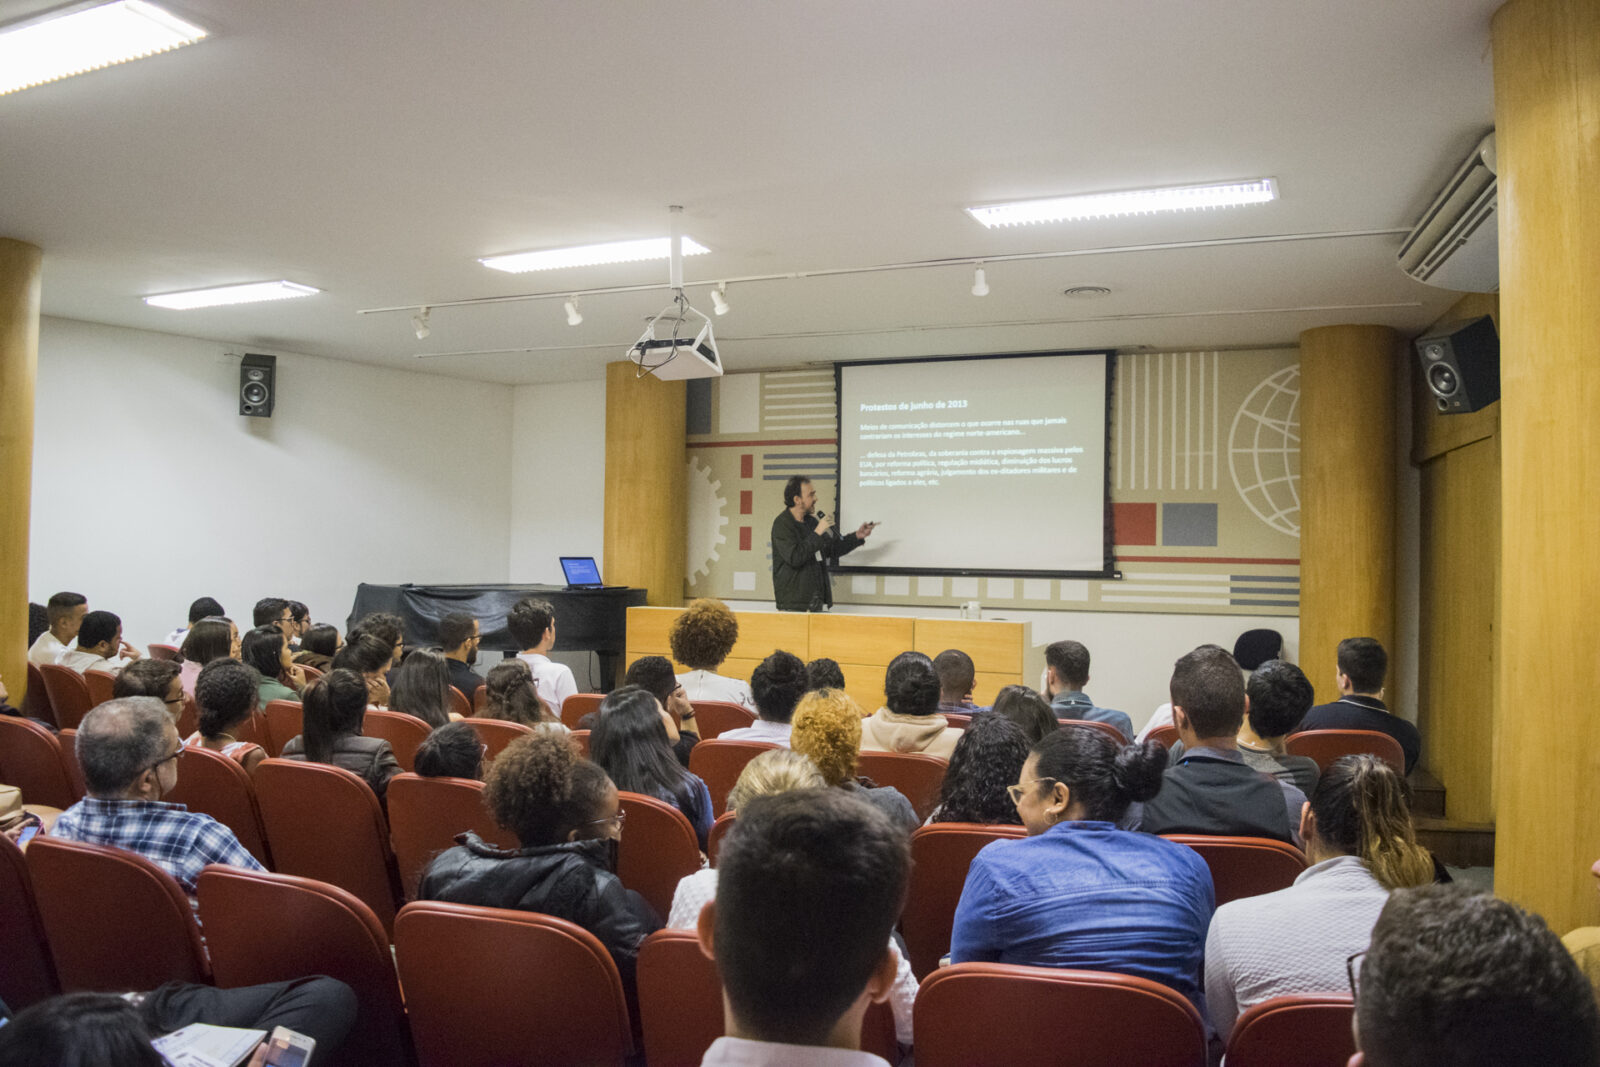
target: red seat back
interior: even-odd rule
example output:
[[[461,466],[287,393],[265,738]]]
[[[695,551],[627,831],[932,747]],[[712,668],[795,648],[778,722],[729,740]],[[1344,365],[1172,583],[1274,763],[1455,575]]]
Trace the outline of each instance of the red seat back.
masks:
[[[43,675],[38,666],[30,661],[27,665],[27,686],[21,710],[25,716],[36,718],[60,726],[50,702]]]
[[[177,784],[164,800],[184,804],[192,811],[207,814],[229,828],[244,847],[263,865],[272,867],[252,779],[237,761],[221,753],[186,745],[179,755]]]
[[[961,713],[939,712],[944,716],[947,721],[948,726],[964,730],[970,726],[972,715],[967,713]]]
[[[39,668],[58,727],[77,729],[83,718],[94,705],[87,682],[83,676],[70,668],[57,665],[44,665]]]
[[[0,928],[0,998],[13,1012],[58,993],[60,989],[23,851],[8,838],[0,834],[0,915],[5,916]]]
[[[266,718],[262,711],[256,710],[250,717],[239,724],[232,732],[236,740],[260,745],[268,756],[278,755],[270,747],[271,738]],[[299,703],[293,706],[299,708]]]
[[[715,867],[722,842],[728,832],[732,829],[737,817],[737,813],[733,811],[727,811],[716,818],[708,835],[707,854],[710,866]]]
[[[39,835],[28,845],[27,861],[58,976],[64,991],[122,992],[153,989],[166,981],[207,982],[209,975],[199,930],[189,898],[173,877],[142,856],[129,851]]]
[[[398,886],[386,823],[375,795],[366,782],[352,772],[326,764],[269,758],[258,764],[254,777],[259,806],[277,871],[315,879],[345,888],[370,908],[387,930],[393,925]]]
[[[1062,718],[1057,720],[1061,727],[1076,727],[1089,728],[1105,734],[1110,739],[1120,746],[1129,743],[1129,739],[1116,727],[1106,722],[1078,719]]]
[[[508,848],[519,847],[515,835],[497,825],[483,802],[484,783],[476,780],[453,778],[425,778],[412,773],[403,773],[390,779],[387,794],[387,806],[391,841],[406,899],[415,899],[419,881],[428,864],[437,854],[454,846],[456,835],[471,829],[488,843]]]
[[[1207,835],[1174,834],[1164,836],[1168,840],[1188,846],[1199,852],[1211,871],[1217,907],[1232,900],[1288,888],[1307,867],[1305,855],[1293,845],[1273,839]]]
[[[1103,972],[984,963],[964,963],[937,970],[920,987],[914,1012],[918,1067],[965,1067],[972,1064],[1070,1063],[1077,1067],[1204,1067],[1207,1061],[1206,1029],[1196,1009],[1181,994],[1149,979]]]
[[[182,707],[176,725],[181,738],[187,738],[198,730],[198,708],[195,698],[191,695],[186,695],[183,700]]]
[[[1147,739],[1155,741],[1170,750],[1181,738],[1176,726],[1168,724],[1157,727],[1149,734]]]
[[[1255,1004],[1240,1015],[1228,1040],[1226,1056],[1227,1067],[1272,1067],[1291,1063],[1301,1067],[1343,1067],[1356,1051],[1352,1025],[1353,1003],[1351,996],[1326,994],[1281,996]]]
[[[485,761],[493,761],[503,749],[513,741],[534,732],[532,728],[523,724],[509,721],[484,718],[468,718],[463,720],[477,735],[481,743],[487,746],[487,750],[484,754]]]
[[[111,672],[95,669],[89,669],[82,674],[89,691],[92,706],[114,699],[115,675]]]
[[[404,771],[414,771],[415,753],[432,729],[427,722],[415,716],[400,712],[376,710],[368,710],[365,715],[362,730],[363,735],[387,740],[393,748],[396,760]]]
[[[1026,831],[1022,826],[963,823],[937,823],[915,829],[910,840],[913,865],[907,901],[901,917],[901,930],[907,946],[913,972],[920,980],[936,969],[940,959],[949,952],[955,912],[972,858],[984,847],[996,840],[1026,837]]]
[[[324,975],[345,982],[355,992],[359,1005],[354,1028],[340,1049],[340,1059],[349,1063],[403,1064],[410,1058],[409,1035],[388,936],[371,909],[347,891],[319,881],[289,875],[247,871],[212,864],[199,877],[198,896],[216,985],[226,988],[292,980],[309,975]]]
[[[710,792],[714,814],[720,816],[726,809],[726,798],[746,764],[764,751],[778,746],[772,743],[740,740],[711,740],[698,743],[690,751],[690,770],[705,782]]]
[[[57,736],[60,747],[61,756],[67,767],[75,796],[81,797],[87,793],[75,744],[78,731],[74,728],[62,729]]]
[[[479,686],[472,695],[472,703],[474,714],[481,714],[488,702],[488,692],[486,686]]]
[[[857,773],[873,780],[878,786],[891,786],[907,797],[917,814],[919,821],[925,821],[936,807],[948,764],[944,759],[923,754],[876,751],[863,751],[858,756]]]
[[[703,740],[713,739],[728,731],[752,726],[756,718],[753,712],[737,703],[708,700],[693,701],[695,720],[699,724],[700,735]]]
[[[621,1064],[631,1051],[629,1016],[621,981],[613,959],[595,936],[571,922],[537,913],[437,902],[407,903],[395,924],[396,959],[421,1067],[454,1067],[461,1064]],[[508,980],[508,976],[544,976],[542,981]]]
[[[1377,731],[1359,730],[1313,730],[1290,734],[1284,744],[1289,754],[1309,757],[1316,761],[1321,772],[1325,773],[1336,760],[1346,755],[1365,754],[1376,755],[1401,775],[1405,775],[1405,761],[1404,750],[1398,741],[1388,734]]]
[[[589,755],[589,742],[591,731],[587,730],[572,730],[569,735],[569,739],[582,758],[587,759]]]
[[[275,700],[267,703],[261,712],[265,725],[266,738],[259,741],[270,757],[278,757],[290,740],[303,732],[303,705],[297,701]]]
[[[181,661],[182,657],[179,648],[170,644],[158,643],[149,643],[147,647],[148,654],[152,659],[168,661]]]
[[[324,672],[319,668],[306,664],[298,664],[307,683],[317,680],[324,676]]]
[[[450,705],[449,711],[463,718],[467,718],[472,715],[473,707],[468,697],[459,689],[452,685],[448,690]]]
[[[60,739],[46,728],[28,719],[11,716],[0,716],[0,780],[21,790],[23,802],[63,809],[72,806],[82,795],[82,789],[76,783]]]
[[[577,693],[565,698],[559,711],[561,721],[571,729],[577,729],[579,721],[585,716],[598,710],[606,694],[600,693]]]
[[[667,917],[678,881],[700,869],[700,853],[696,835],[687,817],[674,805],[649,796],[624,791],[619,793],[621,808],[626,818],[619,849],[617,875],[626,887],[640,893],[662,917]]]

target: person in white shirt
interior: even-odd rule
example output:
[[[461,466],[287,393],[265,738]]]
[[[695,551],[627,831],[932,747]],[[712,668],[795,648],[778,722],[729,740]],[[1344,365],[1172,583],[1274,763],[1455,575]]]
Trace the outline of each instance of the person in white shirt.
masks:
[[[114,674],[140,658],[140,653],[122,639],[122,625],[119,617],[108,611],[93,611],[84,616],[79,630],[77,647],[62,654],[57,663],[81,673],[94,669]]]
[[[750,685],[741,680],[716,673],[737,643],[739,628],[735,614],[720,600],[703,597],[692,602],[670,625],[668,636],[673,659],[691,670],[677,676],[690,701],[711,700],[738,703],[752,711],[757,710]]]
[[[905,899],[910,867],[908,838],[879,811],[841,790],[824,788],[792,791],[746,802],[720,851],[716,897],[701,909],[696,930],[703,950],[714,959],[723,984],[725,1034],[707,1049],[702,1065],[758,1067],[887,1067],[887,1061],[859,1050],[862,1021],[869,1005],[890,998],[899,959],[889,940]]]
[[[506,618],[508,632],[523,650],[517,657],[527,663],[532,673],[537,694],[559,715],[563,700],[579,692],[570,667],[551,660],[547,654],[556,642],[556,623],[553,605],[547,601],[526,597],[517,603]]]
[[[80,594],[71,592],[59,592],[50,598],[46,605],[49,628],[37,638],[29,650],[27,660],[37,666],[54,665],[71,646],[88,611],[86,597]]]
[[[790,746],[791,720],[796,706],[808,687],[808,679],[804,662],[791,653],[780,650],[765,658],[752,673],[751,685],[759,719],[750,726],[724,732],[718,736],[718,740],[739,740],[771,742],[786,747]]]
[[[175,630],[167,636],[164,643],[177,647],[182,645],[193,626],[201,620],[210,617],[226,617],[226,612],[218,601],[210,597],[202,597],[195,600],[189,608],[187,625]]]

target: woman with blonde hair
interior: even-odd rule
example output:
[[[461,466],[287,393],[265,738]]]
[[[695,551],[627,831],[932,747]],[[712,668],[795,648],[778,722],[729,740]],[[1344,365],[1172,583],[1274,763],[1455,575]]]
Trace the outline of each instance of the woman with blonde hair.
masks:
[[[856,771],[862,733],[862,714],[859,706],[844,690],[824,689],[806,693],[797,705],[792,721],[790,747],[812,758],[829,786],[849,791],[877,807],[895,823],[910,832],[921,822],[907,798],[893,787],[878,786],[869,779],[858,778]]]
[[[749,683],[716,673],[737,642],[739,629],[735,614],[720,599],[702,598],[691,602],[670,625],[668,637],[673,659],[691,669],[677,677],[690,701],[709,700],[737,703],[752,711],[757,710]]]
[[[1436,877],[1432,855],[1416,842],[1410,811],[1410,787],[1398,772],[1372,754],[1341,757],[1322,775],[1312,799],[1302,807],[1300,830],[1310,866],[1287,889],[1222,904],[1212,919],[1205,947],[1206,1003],[1215,1029],[1225,1037],[1241,1012],[1256,1003],[1282,994],[1346,992],[1346,959],[1366,949],[1376,920],[1392,890],[1428,884]]]

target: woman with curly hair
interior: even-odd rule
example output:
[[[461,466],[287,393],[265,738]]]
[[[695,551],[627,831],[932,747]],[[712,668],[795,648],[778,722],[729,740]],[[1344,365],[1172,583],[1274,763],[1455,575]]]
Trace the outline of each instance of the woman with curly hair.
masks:
[[[539,731],[567,735],[571,730],[561,722],[537,693],[531,669],[526,662],[518,658],[508,658],[491,668],[485,680],[486,698],[480,717],[514,722],[529,726]]]
[[[521,847],[507,850],[487,844],[470,830],[457,838],[459,844],[435,857],[421,879],[417,898],[538,912],[574,922],[593,933],[612,955],[631,999],[639,944],[662,923],[639,893],[625,888],[615,874],[617,845],[621,838],[623,818],[616,787],[599,766],[578,756],[567,738],[540,732],[511,742],[491,764],[483,799],[495,821],[515,834]]]
[[[757,710],[750,686],[744,681],[714,673],[727,658],[737,641],[739,629],[735,614],[720,600],[703,598],[693,601],[670,625],[668,636],[673,659],[691,669],[677,677],[690,701],[709,700],[737,703],[753,711]]]
[[[942,784],[939,804],[930,818],[929,823],[951,822],[1020,825],[1022,820],[1007,793],[1008,787],[1017,781],[1028,755],[1029,743],[1022,730],[1006,717],[993,712],[976,716],[957,744]]]
[[[849,695],[841,690],[824,689],[806,693],[800,700],[793,715],[790,747],[811,758],[829,785],[852,792],[881,810],[894,822],[909,832],[918,826],[919,819],[907,798],[891,786],[878,786],[869,779],[858,778],[856,772],[862,729],[861,708]]]

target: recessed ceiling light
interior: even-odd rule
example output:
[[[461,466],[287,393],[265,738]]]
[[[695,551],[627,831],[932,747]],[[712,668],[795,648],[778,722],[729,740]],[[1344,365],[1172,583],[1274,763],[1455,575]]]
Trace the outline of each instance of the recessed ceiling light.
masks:
[[[0,31],[0,95],[170,50],[204,39],[209,32],[143,0],[121,0],[27,21]]]
[[[1235,206],[1270,201],[1278,198],[1274,180],[1267,178],[1234,183],[1076,195],[966,208],[969,214],[986,227],[1004,226],[1150,213]]]
[[[268,282],[251,283],[171,293],[145,297],[144,302],[152,306],[182,310],[287,299],[317,294],[322,290],[284,280]]]
[[[1108,287],[1093,285],[1082,285],[1068,288],[1062,291],[1064,296],[1075,299],[1093,299],[1103,297],[1111,294],[1112,290]]]
[[[511,254],[480,258],[482,264],[493,269],[514,273],[570,267],[670,258],[670,237],[661,237]],[[682,255],[706,254],[709,250],[685,235],[682,239]]]

